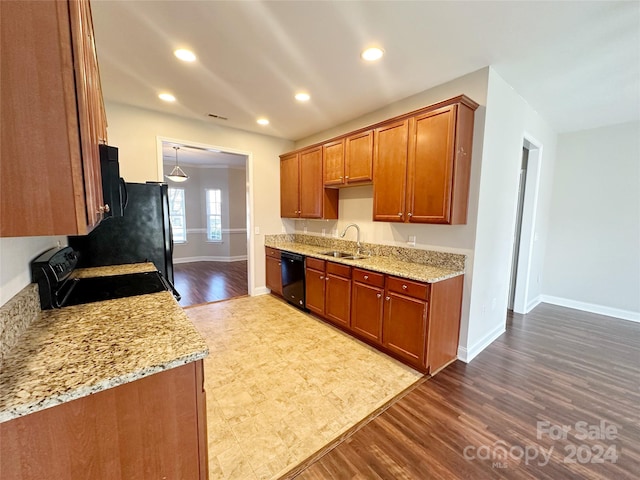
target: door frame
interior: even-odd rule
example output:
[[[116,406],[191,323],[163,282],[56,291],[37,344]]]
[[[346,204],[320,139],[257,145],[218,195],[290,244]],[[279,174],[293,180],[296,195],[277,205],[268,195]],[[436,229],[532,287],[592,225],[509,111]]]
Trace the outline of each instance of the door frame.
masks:
[[[526,131],[523,135],[523,147],[528,150],[528,158],[521,226],[521,232],[517,262],[517,274],[515,280],[515,287],[513,312],[523,314],[528,313],[536,304],[529,299],[529,293],[532,280],[531,275],[534,247],[537,240],[536,223],[542,161],[543,145]],[[514,218],[514,232],[516,227]]]
[[[156,136],[157,169],[156,176],[158,182],[164,182],[163,151],[163,142],[172,143],[214,150],[242,155],[246,157],[245,169],[246,181],[246,204],[247,264],[247,283],[248,293],[251,297],[255,295],[255,284],[254,280],[255,272],[255,256],[254,252],[255,242],[252,234],[254,222],[254,216],[253,205],[254,201],[253,162],[253,153],[249,151],[203,143],[194,141],[161,136]]]

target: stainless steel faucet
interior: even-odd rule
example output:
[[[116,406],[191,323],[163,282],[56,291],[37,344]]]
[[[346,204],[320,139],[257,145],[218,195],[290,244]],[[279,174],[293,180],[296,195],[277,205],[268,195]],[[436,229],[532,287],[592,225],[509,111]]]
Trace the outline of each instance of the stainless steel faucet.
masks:
[[[360,255],[361,251],[360,236],[360,229],[358,225],[354,223],[351,223],[346,226],[343,231],[340,235],[340,238],[344,238],[345,235],[347,231],[350,227],[354,227],[357,231],[357,250],[355,254]]]

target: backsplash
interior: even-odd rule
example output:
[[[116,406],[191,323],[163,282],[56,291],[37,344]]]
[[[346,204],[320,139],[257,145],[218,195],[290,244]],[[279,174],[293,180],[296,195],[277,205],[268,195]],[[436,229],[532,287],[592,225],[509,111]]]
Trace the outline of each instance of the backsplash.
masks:
[[[390,257],[397,260],[408,262],[435,266],[455,270],[465,270],[466,255],[413,248],[366,243],[361,243],[361,252],[368,255]],[[299,243],[348,252],[355,253],[357,248],[356,242],[336,238],[296,233],[296,234],[265,235],[265,245],[275,247],[280,243]]]
[[[17,344],[18,339],[31,323],[37,319],[41,311],[39,293],[37,284],[30,283],[6,303],[0,307],[0,371],[7,353]]]

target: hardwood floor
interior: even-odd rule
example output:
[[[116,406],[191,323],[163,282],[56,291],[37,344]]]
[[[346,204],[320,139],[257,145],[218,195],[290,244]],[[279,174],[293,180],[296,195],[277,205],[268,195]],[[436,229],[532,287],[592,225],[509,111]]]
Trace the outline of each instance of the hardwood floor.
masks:
[[[198,262],[174,264],[174,285],[182,297],[179,304],[184,307],[228,299],[248,294],[247,267],[247,261],[238,261],[236,262]]]
[[[300,480],[329,479],[522,479],[637,479],[640,471],[640,324],[551,305],[542,304],[528,315],[510,314],[507,323],[507,331],[469,364],[458,361],[420,385],[296,476]]]

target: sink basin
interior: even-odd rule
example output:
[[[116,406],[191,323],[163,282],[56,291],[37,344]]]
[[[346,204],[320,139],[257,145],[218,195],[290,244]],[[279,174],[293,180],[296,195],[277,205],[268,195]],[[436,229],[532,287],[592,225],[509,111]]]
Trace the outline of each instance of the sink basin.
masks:
[[[330,251],[326,252],[322,252],[321,255],[331,256],[336,258],[340,258],[350,260],[357,260],[364,259],[370,257],[368,255],[354,254],[345,252],[337,251]]]
[[[320,253],[323,255],[330,256],[337,258],[343,258],[352,257],[353,255],[354,254],[338,251],[327,251],[329,252],[324,252]]]

